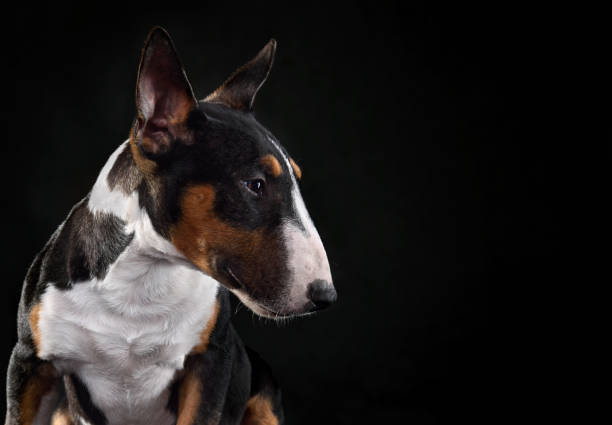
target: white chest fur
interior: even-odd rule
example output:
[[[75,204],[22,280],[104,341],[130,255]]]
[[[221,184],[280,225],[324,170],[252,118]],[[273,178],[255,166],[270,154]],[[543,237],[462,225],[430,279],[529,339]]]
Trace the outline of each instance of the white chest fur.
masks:
[[[89,389],[92,400],[105,414],[110,423],[169,423],[173,420],[165,409],[168,396],[167,389],[177,370],[182,368],[185,355],[200,341],[200,334],[213,313],[218,283],[193,268],[158,260],[139,280],[125,281],[118,279],[123,267],[115,266],[104,280],[78,283],[70,290],[63,291],[50,286],[41,300],[42,306],[40,314],[41,357],[49,359],[64,373],[76,373]]]

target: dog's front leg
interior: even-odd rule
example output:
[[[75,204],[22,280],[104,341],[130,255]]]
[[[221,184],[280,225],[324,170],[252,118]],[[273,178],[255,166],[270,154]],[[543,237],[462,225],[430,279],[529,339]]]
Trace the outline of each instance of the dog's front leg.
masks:
[[[49,424],[61,394],[61,381],[56,370],[50,362],[42,360],[36,356],[35,350],[26,343],[19,341],[15,346],[12,353],[7,374],[7,410],[5,424],[12,425]]]

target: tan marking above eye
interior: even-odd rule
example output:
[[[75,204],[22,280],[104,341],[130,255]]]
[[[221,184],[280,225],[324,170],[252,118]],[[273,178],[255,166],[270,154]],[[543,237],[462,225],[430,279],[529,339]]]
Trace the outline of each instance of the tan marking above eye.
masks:
[[[260,161],[264,167],[266,172],[275,178],[280,176],[282,173],[282,168],[280,163],[275,156],[269,154],[262,157]]]
[[[297,164],[291,157],[289,160],[295,174],[298,180],[301,180],[302,174],[302,173],[301,169]]]

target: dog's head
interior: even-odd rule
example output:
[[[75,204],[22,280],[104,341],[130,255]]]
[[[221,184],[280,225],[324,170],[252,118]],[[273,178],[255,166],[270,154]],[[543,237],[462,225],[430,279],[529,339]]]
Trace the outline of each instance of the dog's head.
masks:
[[[138,168],[145,174],[146,186],[140,190],[141,200],[150,216],[156,231],[169,240],[192,263],[227,287],[257,314],[268,317],[282,317],[302,314],[323,308],[332,303],[336,296],[324,247],[307,211],[299,189],[301,170],[273,135],[255,119],[252,113],[255,96],[267,77],[273,62],[276,44],[273,39],[249,62],[234,72],[224,84],[203,100],[197,101],[169,36],[162,28],[155,28],[147,39],[140,62],[136,89],[137,117],[131,133],[130,146]]]

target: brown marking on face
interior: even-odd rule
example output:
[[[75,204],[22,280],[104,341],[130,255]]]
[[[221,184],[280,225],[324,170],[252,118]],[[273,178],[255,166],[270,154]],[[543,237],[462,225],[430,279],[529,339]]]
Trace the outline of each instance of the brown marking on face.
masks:
[[[37,353],[40,353],[41,349],[41,337],[40,330],[38,325],[39,321],[39,317],[42,305],[43,304],[39,303],[34,305],[30,311],[29,318],[30,329],[31,329],[33,341],[36,348]]]
[[[295,174],[298,180],[301,180],[302,174],[302,173],[301,169],[297,164],[291,157],[289,160]]]
[[[211,263],[211,252],[207,242],[210,231],[206,228],[217,222],[213,210],[215,194],[214,189],[209,185],[201,185],[187,188],[181,202],[182,216],[180,222],[170,230],[172,244],[197,266],[208,274],[212,274]]]
[[[248,400],[246,409],[240,425],[278,425],[279,423],[278,419],[273,412],[272,406],[270,400],[261,394],[257,394]]]
[[[180,384],[179,391],[178,416],[176,424],[179,425],[189,425],[193,424],[197,414],[200,405],[202,394],[201,382],[195,374],[194,372],[188,372],[183,378]]]
[[[282,168],[279,162],[275,156],[271,154],[269,154],[262,157],[260,161],[264,168],[267,173],[276,178],[282,174]]]
[[[50,363],[46,362],[38,366],[36,370],[29,378],[24,391],[21,396],[20,405],[20,414],[21,424],[28,425],[33,423],[41,403],[42,398],[52,389],[57,377],[57,373],[54,367]]]
[[[215,304],[213,313],[211,317],[208,321],[205,327],[200,336],[200,343],[191,350],[191,354],[204,353],[207,348],[209,340],[216,323],[219,311],[219,304],[217,301]]]
[[[223,282],[224,276],[219,277],[217,267],[218,256],[236,259],[242,266],[244,284],[261,280],[265,269],[270,269],[270,256],[263,258],[262,252],[274,253],[278,248],[279,241],[269,237],[261,230],[247,230],[235,227],[219,219],[214,211],[215,199],[215,192],[213,186],[206,184],[189,186],[183,193],[180,204],[181,208],[181,219],[170,229],[170,239],[178,250],[203,271]]]

